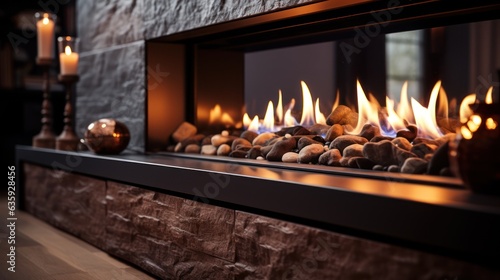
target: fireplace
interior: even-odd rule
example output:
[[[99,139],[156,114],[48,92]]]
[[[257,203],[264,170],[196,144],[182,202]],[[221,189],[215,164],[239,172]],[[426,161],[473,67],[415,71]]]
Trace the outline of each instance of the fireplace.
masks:
[[[277,162],[222,156],[168,152],[172,136],[180,125],[187,123],[208,134],[228,130],[225,121],[210,125],[210,113],[220,110],[239,123],[245,115],[263,117],[261,110],[271,101],[276,102],[281,88],[284,105],[295,97],[299,109],[303,89],[309,88],[314,103],[320,97],[320,111],[327,117],[339,91],[339,104],[357,110],[358,80],[368,99],[371,92],[381,105],[387,96],[399,102],[403,82],[387,79],[386,61],[385,48],[392,42],[434,42],[422,69],[438,65],[441,60],[456,62],[450,52],[441,51],[448,34],[464,39],[462,26],[469,24],[481,26],[474,34],[474,46],[483,45],[491,49],[499,48],[491,34],[500,6],[489,2],[419,1],[203,1],[172,0],[146,5],[141,1],[120,2],[78,1],[78,33],[84,44],[81,55],[81,78],[77,90],[76,119],[80,134],[95,118],[117,118],[130,128],[131,140],[127,150],[118,155],[109,155],[20,147],[16,151],[21,205],[31,213],[82,238],[114,255],[127,260],[164,279],[172,279],[181,274],[187,278],[328,279],[386,278],[395,279],[418,277],[442,279],[497,279],[500,247],[500,197],[473,193],[464,189],[461,181],[454,177],[398,173],[323,165]],[[497,81],[495,57],[489,65],[480,59],[468,61],[468,73],[457,67],[427,73],[419,82],[422,94],[419,104],[428,107],[431,91],[439,79],[450,100],[476,91],[482,98],[491,83]],[[274,75],[267,84],[259,80],[283,69],[295,67],[289,56],[297,56],[300,65],[311,64],[295,77]],[[409,40],[384,35],[416,33]],[[271,62],[281,68],[261,68],[259,61]],[[409,96],[414,89],[415,81],[409,81]],[[493,87],[493,98],[498,101],[498,88]],[[305,57],[300,53],[305,50],[315,55]],[[252,98],[261,91],[265,98]],[[486,74],[478,69],[487,64]],[[252,86],[271,86],[263,90]],[[361,37],[370,39],[362,45]],[[374,63],[364,64],[367,57]],[[300,112],[294,117],[301,122]],[[321,64],[329,59],[337,62]]]
[[[415,99],[418,108],[413,107],[413,118],[433,120],[437,123],[435,115],[426,117],[427,112],[435,112],[438,105],[445,105],[446,125],[426,130],[419,126],[419,136],[435,139],[449,133],[455,133],[460,123],[460,104],[471,93],[477,93],[477,99],[485,100],[487,93],[498,103],[498,42],[499,22],[497,13],[500,6],[486,1],[459,4],[451,1],[393,1],[385,2],[363,1],[320,1],[300,6],[199,28],[149,40],[146,44],[147,64],[147,110],[146,151],[161,154],[224,161],[228,159],[181,153],[165,153],[177,143],[171,135],[184,122],[192,123],[203,135],[217,134],[229,127],[249,129],[248,119],[263,119],[269,101],[275,102],[270,107],[283,114],[294,99],[296,108],[302,108],[306,100],[302,95],[306,90],[321,114],[328,117],[337,105],[348,106],[362,118],[373,105],[360,105],[360,100],[369,96],[380,107],[396,109],[396,105],[383,107],[378,104],[400,104]],[[431,176],[404,176],[405,180],[426,184],[438,184],[453,188],[463,188],[462,183],[454,178],[449,170],[442,179]],[[286,165],[287,168],[338,174],[346,170],[305,165]],[[393,174],[367,172],[358,169],[347,174],[385,180]],[[217,124],[211,122],[213,110],[222,110],[231,121],[230,126],[220,118]],[[295,112],[295,120],[287,126],[281,117],[278,126],[284,128],[293,126],[306,112]],[[396,130],[382,128],[382,136],[396,137]],[[351,130],[359,134],[364,123],[353,122]],[[370,123],[386,123],[390,116],[386,116]],[[246,164],[257,164],[245,159]],[[277,118],[271,113],[271,122]],[[437,107],[426,108],[432,103]],[[435,170],[432,175],[441,175]]]

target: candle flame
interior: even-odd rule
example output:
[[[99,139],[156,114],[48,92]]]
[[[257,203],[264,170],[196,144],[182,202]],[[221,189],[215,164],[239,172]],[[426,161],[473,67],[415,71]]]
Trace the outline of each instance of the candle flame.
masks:
[[[67,55],[71,55],[72,51],[70,47],[71,46],[66,46],[65,49],[65,54]]]

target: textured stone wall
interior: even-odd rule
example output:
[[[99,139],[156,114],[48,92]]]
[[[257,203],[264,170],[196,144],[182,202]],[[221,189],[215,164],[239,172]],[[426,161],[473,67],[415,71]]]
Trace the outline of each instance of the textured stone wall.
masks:
[[[206,204],[120,183],[98,179],[30,164],[24,164],[25,183],[24,194],[26,210],[36,216],[91,243],[113,255],[130,262],[163,279],[388,279],[500,279],[500,270],[494,270],[458,260],[389,244],[346,235],[245,212]]]
[[[153,0],[116,0],[110,1],[86,0],[77,2],[77,34],[81,39],[81,55],[79,68],[80,80],[77,85],[76,102],[76,132],[81,137],[90,123],[100,118],[116,118],[128,126],[132,136],[128,149],[143,152],[145,145],[146,96],[145,87],[146,80],[145,45],[146,40],[195,28],[298,5],[317,0]]]

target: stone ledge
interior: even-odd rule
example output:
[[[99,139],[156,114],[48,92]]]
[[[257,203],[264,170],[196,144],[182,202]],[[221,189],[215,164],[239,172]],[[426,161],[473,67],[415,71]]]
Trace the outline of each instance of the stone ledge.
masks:
[[[359,238],[231,209],[201,203],[108,180],[98,179],[64,171],[59,171],[24,163],[24,197],[27,211],[32,214],[91,243],[116,256],[131,262],[164,279],[362,279],[496,279],[500,277],[500,270],[495,270],[454,259],[389,244]]]

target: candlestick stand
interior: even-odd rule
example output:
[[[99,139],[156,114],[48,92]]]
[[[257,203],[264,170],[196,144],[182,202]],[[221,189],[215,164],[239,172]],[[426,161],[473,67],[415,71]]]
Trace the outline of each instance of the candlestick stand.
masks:
[[[80,141],[76,134],[74,130],[73,123],[73,108],[71,99],[72,95],[72,90],[74,85],[79,79],[79,75],[58,75],[58,79],[60,83],[64,85],[66,90],[66,102],[64,112],[64,126],[63,130],[60,135],[56,139],[56,149],[59,150],[77,151],[78,147]]]
[[[43,68],[44,81],[43,79],[43,97],[41,113],[42,115],[41,122],[42,126],[41,130],[38,134],[34,136],[32,140],[32,144],[34,147],[49,148],[55,148],[55,136],[52,129],[52,107],[50,99],[50,65],[52,64],[53,60],[49,58],[37,58],[35,62]]]

